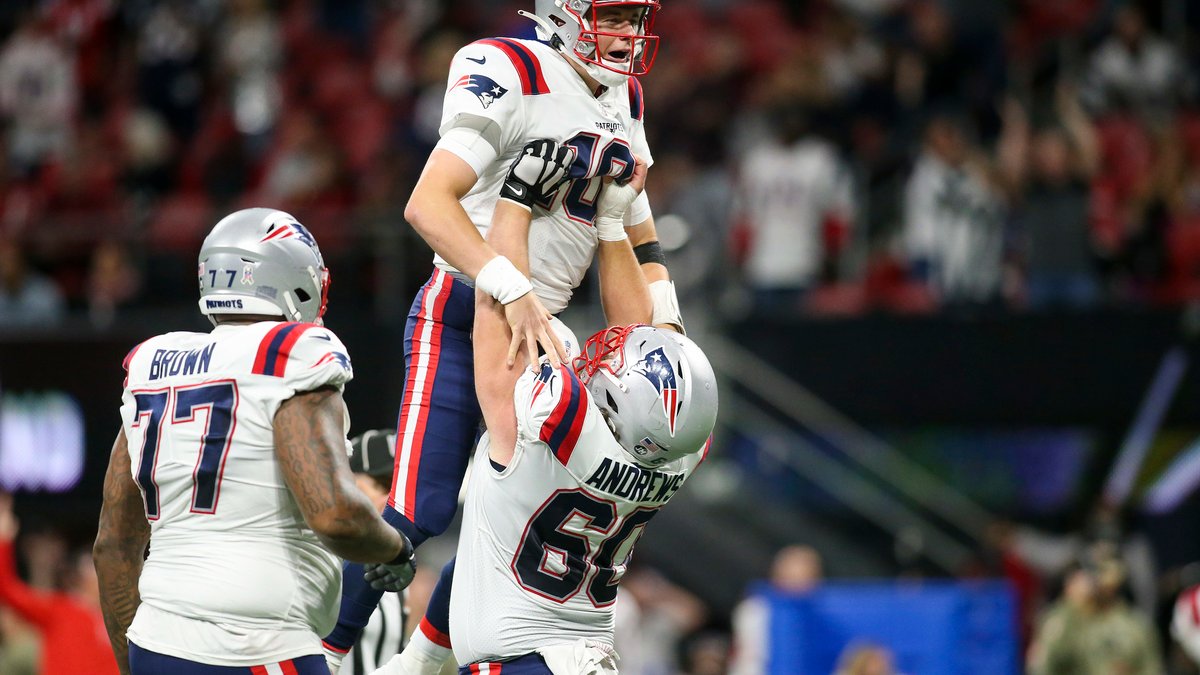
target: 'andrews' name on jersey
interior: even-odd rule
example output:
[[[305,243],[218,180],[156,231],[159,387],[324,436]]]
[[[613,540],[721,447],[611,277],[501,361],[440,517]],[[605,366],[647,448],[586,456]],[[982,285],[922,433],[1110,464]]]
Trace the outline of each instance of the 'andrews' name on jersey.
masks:
[[[545,366],[537,373],[525,371],[513,388],[517,425],[517,443],[508,466],[500,470],[489,464],[490,435],[481,438],[464,506],[463,529],[475,536],[460,538],[450,617],[455,655],[460,663],[527,654],[543,646],[570,643],[580,638],[612,645],[617,585],[647,524],[693,473],[706,455],[702,451],[653,468],[643,466],[617,441],[583,383],[568,366]]]
[[[584,483],[610,495],[633,502],[662,505],[667,502],[682,485],[688,476],[686,472],[672,474],[643,468],[636,465],[605,457]]]

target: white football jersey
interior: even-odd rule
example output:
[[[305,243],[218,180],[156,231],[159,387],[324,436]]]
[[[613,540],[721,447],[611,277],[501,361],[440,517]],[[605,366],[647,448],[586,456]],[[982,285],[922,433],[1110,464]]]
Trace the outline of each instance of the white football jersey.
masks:
[[[805,288],[817,281],[824,256],[823,225],[830,216],[847,222],[853,215],[852,185],[847,171],[832,144],[812,138],[807,138],[789,146],[776,142],[764,143],[750,150],[739,166],[741,209],[753,235],[744,268],[746,277],[757,288]]]
[[[212,665],[251,666],[322,652],[320,638],[334,628],[340,599],[341,563],[309,529],[279,469],[273,438],[273,419],[282,402],[297,394],[327,385],[341,389],[353,376],[345,345],[329,330],[315,324],[265,322],[218,326],[210,333],[174,332],[151,338],[130,352],[121,412],[134,478],[142,492],[151,531],[150,551],[139,582],[141,603],[127,636],[144,649]]]
[[[561,187],[552,201],[534,207],[529,239],[530,276],[536,293],[551,313],[561,312],[592,262],[598,239],[593,223],[603,176],[632,176],[634,154],[652,164],[643,126],[642,86],[634,78],[595,97],[563,55],[542,42],[495,37],[473,43],[459,50],[452,62],[444,104],[439,147],[451,151],[469,163],[480,178],[461,202],[475,226],[486,236],[505,176],[526,142],[548,138],[576,149],[570,182]],[[472,131],[484,140],[467,148],[446,135],[455,129]],[[630,209],[627,225],[640,223],[651,215],[644,198]],[[455,272],[440,256],[434,262],[446,272]]]
[[[517,444],[509,465],[501,470],[490,462],[488,434],[480,440],[468,485],[450,608],[450,629],[455,657],[460,665],[529,654],[538,649],[590,638],[613,646],[613,616],[618,586],[647,522],[665,505],[701,462],[708,449],[652,470],[638,465],[617,442],[576,374],[569,367],[544,365],[539,373],[525,372],[516,385]]]

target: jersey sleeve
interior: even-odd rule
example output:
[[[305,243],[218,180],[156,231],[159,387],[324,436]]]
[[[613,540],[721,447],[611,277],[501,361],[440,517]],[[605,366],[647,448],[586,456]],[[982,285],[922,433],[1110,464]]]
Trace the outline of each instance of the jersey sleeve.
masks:
[[[511,46],[517,41],[493,39],[468,44],[457,53],[451,63],[439,132],[441,138],[437,147],[451,152],[471,165],[477,175],[508,147],[522,138],[525,121],[524,97],[530,88],[528,73],[519,71],[509,54],[518,47]]]
[[[124,373],[124,378],[122,388],[122,404],[120,408],[120,413],[123,424],[127,426],[132,424],[136,415],[136,403],[133,390],[142,388],[146,386],[149,364],[155,349],[151,344],[162,337],[158,336],[146,340],[134,346],[123,359],[121,366]]]
[[[632,77],[628,80],[628,89],[630,112],[632,123],[630,134],[631,150],[635,156],[639,157],[646,161],[648,167],[653,166],[654,160],[648,142],[644,126],[644,98],[640,81]],[[647,193],[644,189],[634,201],[626,213],[626,227],[630,227],[640,224],[651,217],[652,213]]]
[[[641,84],[637,79],[631,77],[628,82],[629,105],[632,124],[630,131],[630,140],[632,153],[646,161],[648,167],[653,165],[654,161],[647,139],[644,122],[644,97]]]
[[[352,365],[346,348],[339,338],[327,328],[312,323],[281,323],[270,329],[263,337],[256,352],[252,373],[280,378],[283,386],[296,392],[310,391],[323,386],[334,386],[340,391],[353,377]]]
[[[516,386],[514,402],[516,411],[519,443],[527,446],[535,441],[543,443],[563,466],[569,466],[577,444],[587,421],[590,405],[586,388],[571,368],[563,365],[556,368],[544,362],[537,374],[527,372],[520,377]]]

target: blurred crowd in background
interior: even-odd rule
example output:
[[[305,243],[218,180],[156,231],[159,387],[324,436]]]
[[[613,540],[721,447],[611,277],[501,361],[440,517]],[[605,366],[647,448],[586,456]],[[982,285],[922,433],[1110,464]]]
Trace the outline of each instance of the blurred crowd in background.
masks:
[[[1179,305],[1200,299],[1200,6],[1187,1],[1046,0],[667,0],[656,27],[664,41],[652,74],[645,78],[647,128],[655,158],[647,191],[685,303],[707,297],[725,318],[898,313],[1068,311]],[[427,252],[402,221],[403,205],[436,138],[449,60],[464,43],[494,34],[532,37],[531,25],[515,13],[527,0],[8,0],[0,12],[0,331],[41,330],[74,316],[103,329],[124,316],[195,303],[194,259],[200,240],[219,215],[259,204],[291,211],[314,232],[334,274],[338,313],[376,307],[383,290],[412,289],[428,274]],[[1017,591],[1031,672],[1051,673],[1074,658],[1150,664],[1142,672],[1197,672],[1167,636],[1175,594],[1200,574],[1181,568],[1163,576],[1144,540],[1101,505],[1085,532],[1056,537],[1003,522],[964,577],[1005,575]],[[730,617],[712,616],[702,600],[644,567],[624,582],[627,641],[628,672],[649,675],[754,673],[762,616],[751,600]],[[76,604],[95,602],[66,545],[41,524],[21,539],[23,582],[43,593],[66,588]],[[35,619],[18,620],[2,593],[16,575],[0,568],[0,672],[15,674],[32,658]],[[772,570],[758,570],[780,588],[803,592],[821,584],[823,552],[801,547],[783,550]],[[879,644],[859,643],[842,656],[839,674],[878,675],[894,672],[894,656]],[[1113,628],[1135,638],[1113,653],[1096,649]],[[1064,622],[1081,641],[1059,640]]]
[[[717,294],[727,315],[797,313],[930,312],[945,308],[1078,309],[1179,303],[1200,296],[1200,118],[1195,97],[1199,11],[1194,3],[1097,0],[938,2],[931,0],[707,0],[666,4],[656,28],[665,38],[654,72],[646,78],[647,124],[657,166],[648,188],[667,244],[678,249],[680,282],[694,294]],[[0,152],[0,313],[5,327],[43,322],[76,308],[104,325],[118,308],[169,304],[191,296],[190,272],[180,273],[216,214],[263,203],[296,212],[364,294],[376,289],[397,261],[378,255],[381,240],[405,236],[401,208],[435,138],[448,63],[455,50],[480,35],[531,35],[531,25],[515,13],[525,2],[397,0],[28,0],[0,6]]]

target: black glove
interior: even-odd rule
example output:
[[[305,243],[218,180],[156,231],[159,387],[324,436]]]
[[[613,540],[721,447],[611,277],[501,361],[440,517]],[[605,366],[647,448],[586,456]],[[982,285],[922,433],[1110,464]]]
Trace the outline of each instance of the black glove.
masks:
[[[373,563],[364,565],[364,579],[373,589],[383,591],[398,592],[403,590],[410,585],[415,574],[414,553],[412,544],[403,532],[399,532],[404,544],[403,550],[397,557],[387,563]]]
[[[524,147],[521,153],[512,164],[503,184],[500,197],[531,209],[535,202],[553,196],[560,185],[568,179],[568,171],[574,159],[574,150],[568,146],[561,146],[551,139],[542,139],[529,142]]]

